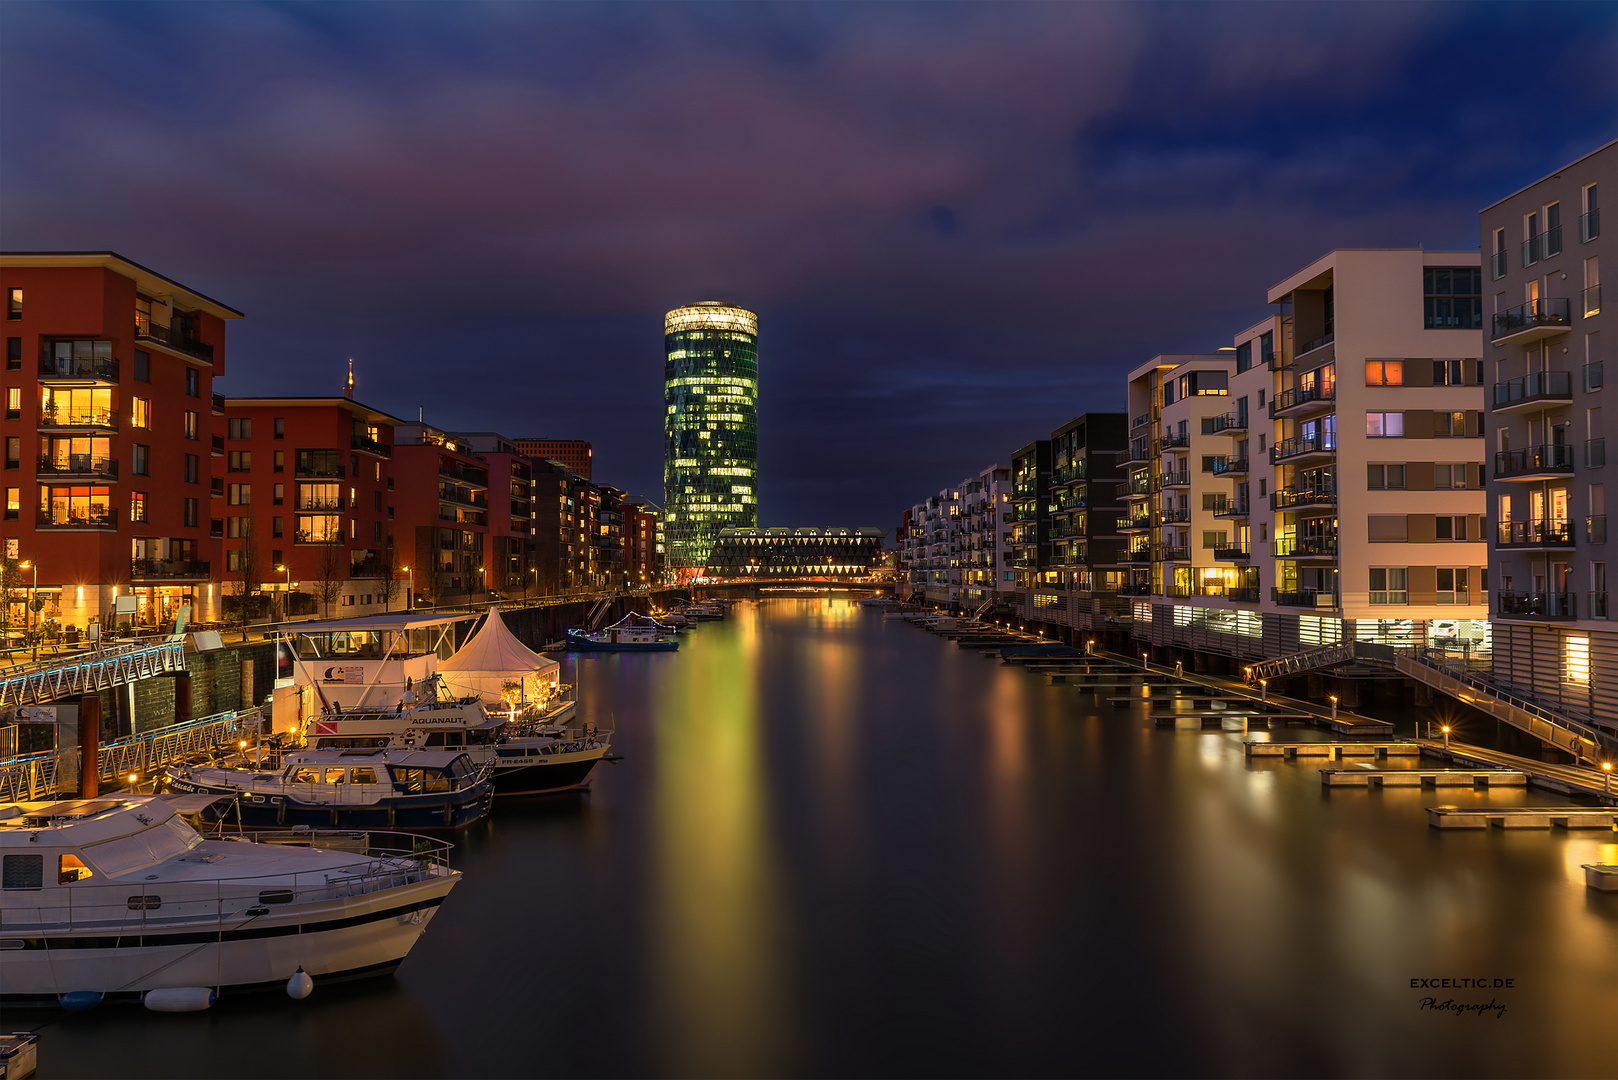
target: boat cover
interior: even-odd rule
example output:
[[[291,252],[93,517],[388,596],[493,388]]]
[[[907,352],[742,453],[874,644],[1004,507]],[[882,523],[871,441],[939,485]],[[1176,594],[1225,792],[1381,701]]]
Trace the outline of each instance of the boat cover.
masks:
[[[459,696],[476,695],[486,703],[502,701],[505,683],[523,682],[528,696],[533,696],[537,681],[545,681],[555,685],[559,680],[559,665],[527,648],[507,628],[497,609],[491,605],[486,618],[479,630],[452,656],[438,662],[437,672],[452,694]]]

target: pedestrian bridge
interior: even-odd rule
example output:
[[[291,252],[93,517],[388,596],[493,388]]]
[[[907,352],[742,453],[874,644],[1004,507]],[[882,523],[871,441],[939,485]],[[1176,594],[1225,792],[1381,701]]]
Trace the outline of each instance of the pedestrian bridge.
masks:
[[[16,707],[78,696],[167,673],[185,670],[183,635],[172,635],[161,639],[136,641],[40,662],[0,669],[0,707]]]

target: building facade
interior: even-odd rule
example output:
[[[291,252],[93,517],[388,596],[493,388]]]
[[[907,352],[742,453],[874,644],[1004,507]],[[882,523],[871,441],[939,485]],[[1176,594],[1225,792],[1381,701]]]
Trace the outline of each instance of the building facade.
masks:
[[[580,440],[558,440],[531,438],[521,438],[512,440],[518,452],[532,459],[553,461],[564,466],[588,480],[592,477],[593,450],[591,442]]]
[[[707,578],[729,580],[807,578],[817,580],[841,580],[867,578],[880,563],[885,529],[832,527],[828,528],[727,528],[721,531],[712,548],[713,553],[702,575]]]
[[[701,573],[715,539],[724,528],[756,528],[758,522],[757,481],[757,317],[752,311],[716,302],[702,302],[670,311],[665,318],[665,528],[668,568],[682,579]]]
[[[222,615],[221,568],[212,557],[210,529],[214,380],[225,372],[225,325],[242,313],[115,253],[11,253],[0,254],[0,284],[7,296],[4,441],[4,519],[0,523],[0,554],[7,568],[6,628],[49,622],[74,635],[122,623],[156,627],[190,603],[192,620],[211,621]],[[23,607],[29,593],[44,604],[31,621]]]
[[[420,422],[395,425],[392,464],[398,515],[411,529],[396,542],[410,551],[415,593],[424,601],[436,605],[471,602],[488,589],[490,471],[488,464],[457,436]]]
[[[661,509],[644,498],[627,496],[622,502],[623,530],[624,573],[627,584],[632,587],[647,587],[663,583],[664,577],[664,539]]]
[[[1486,376],[1490,384],[1485,429],[1492,466],[1487,477],[1495,680],[1574,716],[1618,730],[1618,632],[1611,620],[1607,586],[1607,524],[1618,510],[1618,484],[1607,485],[1605,437],[1608,420],[1618,414],[1618,384],[1606,386],[1604,356],[1618,334],[1618,315],[1603,306],[1601,273],[1618,263],[1618,232],[1601,228],[1600,196],[1618,180],[1618,143],[1611,143],[1480,212],[1482,250],[1488,253]]]

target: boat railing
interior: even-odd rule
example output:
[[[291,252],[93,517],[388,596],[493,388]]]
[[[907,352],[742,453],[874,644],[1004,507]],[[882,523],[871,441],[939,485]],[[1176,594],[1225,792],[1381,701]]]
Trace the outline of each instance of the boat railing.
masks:
[[[405,833],[330,833],[314,829],[250,834],[213,834],[211,838],[247,843],[303,846],[356,856],[353,862],[293,874],[285,871],[199,880],[146,881],[141,873],[116,881],[98,873],[88,879],[34,892],[7,890],[3,912],[5,931],[79,929],[158,930],[182,926],[212,925],[222,932],[238,930],[283,911],[404,887],[447,875],[450,843]],[[230,853],[199,848],[179,857],[183,861],[218,864]]]

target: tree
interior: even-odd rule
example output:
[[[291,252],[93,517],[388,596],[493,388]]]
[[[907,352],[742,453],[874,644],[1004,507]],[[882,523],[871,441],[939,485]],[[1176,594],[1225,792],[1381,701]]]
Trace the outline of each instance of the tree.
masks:
[[[253,601],[259,591],[262,569],[259,563],[259,554],[253,513],[249,508],[241,521],[241,547],[234,552],[237,561],[234,570],[236,577],[232,583],[234,595],[237,599],[238,613],[241,620],[241,639],[246,642],[253,609]]]
[[[341,593],[344,580],[342,558],[345,548],[340,542],[329,542],[321,545],[318,559],[314,592],[317,601],[324,607],[326,617],[330,617],[332,604],[335,604]]]
[[[0,564],[0,630],[9,629],[12,616],[13,590],[21,588],[23,573],[17,558],[6,558]]]
[[[398,596],[400,589],[400,571],[395,555],[395,548],[390,544],[385,548],[381,558],[381,568],[382,574],[379,587],[386,611],[391,609],[391,604]]]

